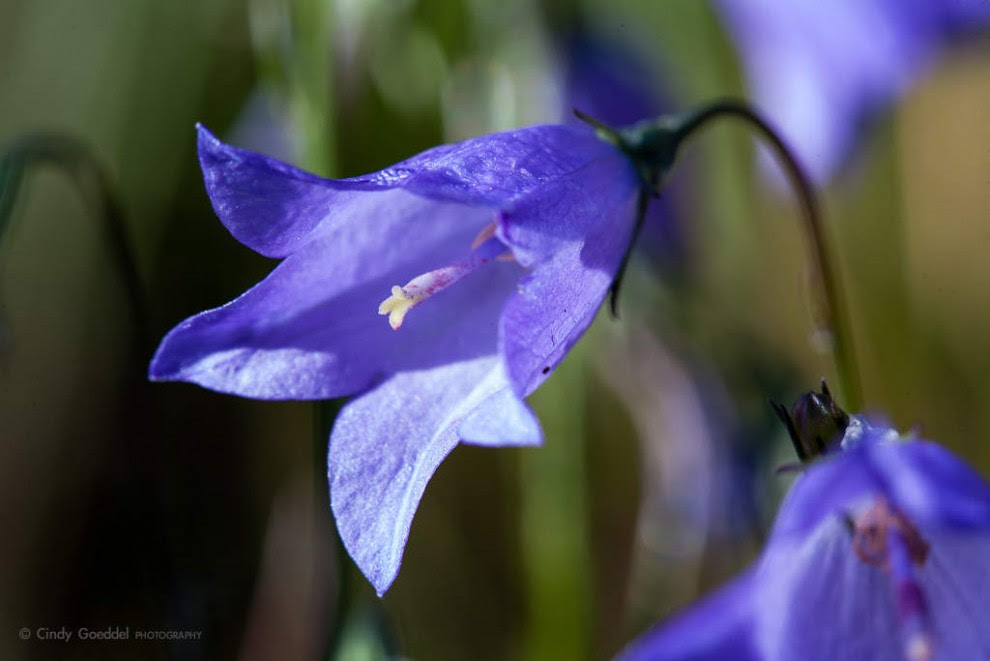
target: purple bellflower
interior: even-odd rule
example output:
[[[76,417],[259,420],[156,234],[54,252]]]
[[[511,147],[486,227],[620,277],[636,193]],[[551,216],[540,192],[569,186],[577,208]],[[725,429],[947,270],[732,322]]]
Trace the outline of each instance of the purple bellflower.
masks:
[[[794,148],[816,182],[823,183],[833,175],[850,150],[859,128],[874,114],[894,102],[933,61],[941,47],[951,38],[990,22],[990,4],[977,0],[832,0],[828,2],[794,2],[790,0],[717,0],[716,4],[740,50],[753,97],[781,131],[788,144]]]
[[[749,570],[690,609],[648,632],[624,651],[621,659],[808,659],[868,659],[910,661],[990,658],[990,632],[985,623],[990,600],[990,485],[963,462],[936,443],[902,438],[888,428],[873,426],[858,416],[850,416],[840,450],[812,464],[795,482],[782,505],[765,551]]]
[[[373,174],[342,180],[323,179],[262,155],[230,147],[199,126],[198,149],[206,187],[218,217],[235,238],[260,254],[282,260],[265,279],[232,302],[184,320],[164,338],[150,366],[151,379],[189,381],[217,391],[262,399],[319,399],[356,395],[340,412],[330,436],[328,471],[332,507],[345,548],[381,595],[396,577],[415,511],[427,483],[442,460],[460,442],[489,446],[535,445],[541,442],[540,426],[524,401],[549,375],[593,320],[616,275],[632,236],[642,182],[629,157],[586,126],[534,126],[438,147]]]

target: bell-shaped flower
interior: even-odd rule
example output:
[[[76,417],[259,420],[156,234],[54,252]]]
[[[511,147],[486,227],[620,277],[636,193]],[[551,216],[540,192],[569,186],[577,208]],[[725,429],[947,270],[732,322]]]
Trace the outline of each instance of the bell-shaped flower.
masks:
[[[889,429],[874,427],[853,415],[843,440],[843,450],[813,463],[795,482],[784,501],[764,552],[748,571],[686,611],[648,632],[624,651],[622,659],[795,659],[810,660],[858,659],[911,661],[990,658],[990,632],[985,623],[990,600],[990,485],[962,461],[937,444],[919,440],[901,440]]]
[[[218,217],[235,238],[260,254],[282,260],[264,280],[230,303],[184,320],[165,337],[150,366],[151,379],[188,381],[221,392],[263,399],[320,399],[356,395],[339,413],[331,435],[328,462],[332,507],[345,547],[381,595],[397,574],[413,516],[430,476],[459,442],[491,446],[533,445],[541,442],[540,426],[523,400],[544,381],[588,327],[609,290],[631,239],[641,190],[640,176],[625,154],[586,126],[535,126],[438,147],[373,174],[342,180],[323,179],[264,156],[229,146],[199,127],[199,155],[207,189]]]
[[[940,49],[952,38],[990,23],[990,4],[976,0],[830,0],[826,2],[795,2],[791,0],[716,0],[717,7],[741,53],[742,62],[754,100],[781,131],[788,144],[797,151],[812,176],[821,184],[835,173],[857,137],[857,131],[878,112],[896,100],[935,59]]]

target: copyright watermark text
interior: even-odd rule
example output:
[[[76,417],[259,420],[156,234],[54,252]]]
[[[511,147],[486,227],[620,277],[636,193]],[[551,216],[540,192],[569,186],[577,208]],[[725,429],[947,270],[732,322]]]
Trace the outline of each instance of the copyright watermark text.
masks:
[[[22,627],[18,630],[18,637],[23,641],[34,640],[47,642],[94,641],[98,642],[119,641],[199,641],[202,636],[202,630],[155,628],[138,628],[111,626],[98,628],[88,627],[69,628],[64,626],[56,627],[41,626],[36,628]]]

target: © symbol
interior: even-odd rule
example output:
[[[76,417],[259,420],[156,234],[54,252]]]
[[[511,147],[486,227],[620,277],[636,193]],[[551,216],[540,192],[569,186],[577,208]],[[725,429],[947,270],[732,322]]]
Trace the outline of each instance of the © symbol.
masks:
[[[23,627],[19,630],[18,634],[21,640],[26,640],[30,639],[31,635],[31,630],[27,627]]]

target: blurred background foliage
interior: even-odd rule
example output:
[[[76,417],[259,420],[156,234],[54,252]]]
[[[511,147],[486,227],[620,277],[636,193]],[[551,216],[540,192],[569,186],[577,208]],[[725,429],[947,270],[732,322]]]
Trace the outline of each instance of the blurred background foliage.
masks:
[[[618,323],[603,314],[576,351],[532,399],[548,438],[540,449],[458,448],[431,482],[416,518],[399,579],[380,602],[337,546],[322,476],[331,407],[241,400],[183,384],[147,384],[145,367],[157,340],[180,319],[238,296],[274,265],[231,240],[210,209],[196,160],[193,125],[200,121],[231,143],[277,156],[327,176],[351,176],[378,169],[438,143],[535,122],[570,121],[570,104],[608,103],[613,93],[581,96],[579,66],[609,68],[659,108],[681,109],[720,95],[746,96],[738,59],[712,7],[692,0],[546,1],[502,0],[205,0],[201,2],[6,0],[0,7],[0,141],[7,145],[40,131],[66,134],[88,146],[120,207],[135,261],[147,328],[136,327],[96,197],[50,162],[28,169],[0,245],[0,521],[0,658],[370,658],[395,655],[418,659],[599,658],[613,654],[639,630],[725,580],[754,557],[786,483],[772,468],[791,459],[788,441],[765,402],[769,395],[787,403],[833,369],[812,341],[805,253],[793,199],[754,168],[752,138],[740,126],[718,126],[691,142],[670,180],[659,234],[647,232],[624,289]],[[986,39],[952,51],[864,135],[859,157],[821,195],[847,291],[868,406],[902,428],[916,426],[989,473],[990,263],[990,64]],[[17,640],[19,627],[201,629],[199,643],[62,643]]]

